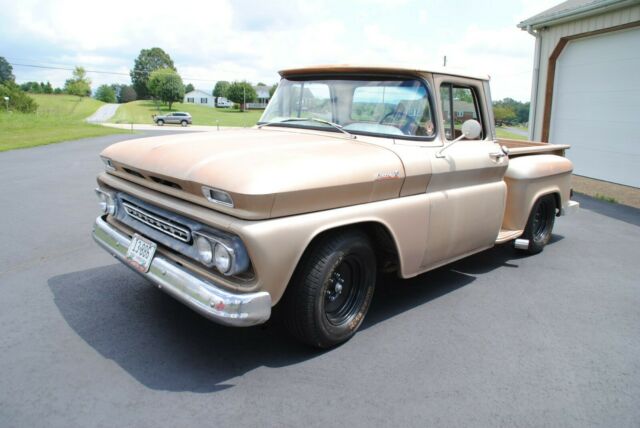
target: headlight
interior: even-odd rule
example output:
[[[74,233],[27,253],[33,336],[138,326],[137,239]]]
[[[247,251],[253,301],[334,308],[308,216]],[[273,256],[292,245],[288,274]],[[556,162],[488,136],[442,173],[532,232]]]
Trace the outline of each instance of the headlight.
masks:
[[[198,254],[199,260],[208,267],[214,267],[221,273],[228,276],[237,274],[245,271],[249,268],[250,264],[247,252],[239,237],[230,236],[224,237],[201,232],[194,232],[194,246]]]
[[[200,235],[196,237],[195,242],[196,248],[201,261],[206,265],[210,265],[213,260],[213,252],[212,243],[208,239]]]
[[[99,200],[99,206],[103,213],[105,214],[116,215],[116,204],[114,195],[101,189],[97,188],[95,190],[97,196]]]
[[[225,274],[231,270],[232,264],[232,256],[229,250],[222,244],[219,243],[215,245],[215,253],[214,251],[215,258],[215,265],[217,269],[221,272]]]

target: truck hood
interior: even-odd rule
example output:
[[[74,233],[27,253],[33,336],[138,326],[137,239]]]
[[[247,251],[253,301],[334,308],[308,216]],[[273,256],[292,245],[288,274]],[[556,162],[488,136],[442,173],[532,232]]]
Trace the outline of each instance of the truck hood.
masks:
[[[292,131],[272,128],[248,129],[175,135],[131,140],[113,145],[104,150],[100,155],[111,160],[116,169],[111,173],[127,180],[246,219],[259,219],[283,216],[370,202],[398,197],[405,176],[402,163],[396,154],[387,148],[327,132]],[[231,195],[234,204],[232,208],[210,202],[202,194],[202,185],[226,191]]]

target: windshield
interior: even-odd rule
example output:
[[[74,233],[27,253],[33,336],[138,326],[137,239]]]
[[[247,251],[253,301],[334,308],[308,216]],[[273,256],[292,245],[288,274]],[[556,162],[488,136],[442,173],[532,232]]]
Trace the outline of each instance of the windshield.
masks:
[[[318,119],[338,125],[350,133],[359,133],[411,138],[429,138],[435,135],[434,120],[431,111],[427,87],[420,81],[413,79],[396,79],[382,80],[378,78],[342,78],[301,80],[292,78],[285,78],[280,81],[278,88],[258,123],[277,123],[281,126],[316,128],[321,127],[338,132],[332,125],[311,120],[307,121],[294,119]]]

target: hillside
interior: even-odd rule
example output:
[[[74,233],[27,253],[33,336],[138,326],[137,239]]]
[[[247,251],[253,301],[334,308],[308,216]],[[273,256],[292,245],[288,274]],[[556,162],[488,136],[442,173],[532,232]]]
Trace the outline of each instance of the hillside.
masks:
[[[0,116],[0,151],[44,145],[58,142],[122,132],[124,131],[87,123],[83,121],[105,103],[91,98],[63,95],[30,94],[38,104],[38,112],[29,114],[1,111]]]

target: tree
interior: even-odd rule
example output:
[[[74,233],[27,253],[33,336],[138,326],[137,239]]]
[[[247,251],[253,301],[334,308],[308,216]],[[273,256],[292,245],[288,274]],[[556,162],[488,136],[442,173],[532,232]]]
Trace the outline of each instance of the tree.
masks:
[[[273,97],[274,94],[278,86],[278,84],[277,83],[272,85],[269,91],[270,98]]]
[[[256,99],[257,95],[255,90],[249,82],[243,81],[235,81],[231,83],[226,92],[226,98],[233,102],[241,105],[243,112],[246,107],[245,103],[252,102]]]
[[[9,109],[18,111],[24,113],[32,113],[36,111],[38,106],[34,99],[30,97],[21,90],[13,81],[7,80],[0,84],[0,99],[4,103],[3,97],[9,97],[8,105]],[[3,104],[2,106],[3,110],[5,108]]]
[[[95,98],[106,103],[116,103],[116,94],[112,86],[104,84],[97,88],[95,95]]]
[[[91,81],[86,75],[86,70],[82,67],[75,67],[72,78],[65,81],[65,92],[72,95],[76,95],[80,97],[89,96],[91,93],[91,86],[90,88]]]
[[[517,117],[515,112],[512,108],[504,106],[494,106],[493,111],[494,109],[494,115],[496,124],[500,126],[506,123],[508,124],[513,122]]]
[[[181,78],[173,69],[167,68],[154,71],[150,76],[148,84],[148,92],[155,98],[167,104],[171,110],[173,102],[180,101],[184,98],[184,91],[185,87]]]
[[[494,102],[494,108],[499,107],[505,108],[511,110],[515,117],[510,117],[509,122],[526,123],[528,122],[529,116],[530,102],[523,103],[518,101],[511,98],[505,98],[502,100]]]
[[[189,93],[188,92],[194,91],[195,88],[194,88],[193,84],[190,83],[185,86],[185,93]]]
[[[52,94],[53,92],[53,88],[50,82],[48,80],[47,82],[43,87],[43,92],[46,94]]]
[[[13,70],[11,65],[7,61],[4,57],[0,57],[0,84],[7,82],[15,82],[15,77],[12,72]]]
[[[135,90],[132,86],[126,85],[121,88],[117,101],[120,103],[125,103],[129,102],[134,101],[137,99],[137,95]]]
[[[218,81],[216,83],[212,93],[213,96],[216,97],[216,103],[218,102],[217,98],[222,97],[227,98],[227,91],[230,85],[231,84],[227,81]]]
[[[148,84],[151,73],[156,70],[166,68],[177,71],[171,58],[165,51],[158,47],[154,47],[150,49],[142,49],[139,55],[134,62],[134,66],[130,73],[132,84],[136,92],[139,99],[148,99],[151,95],[148,89]]]

